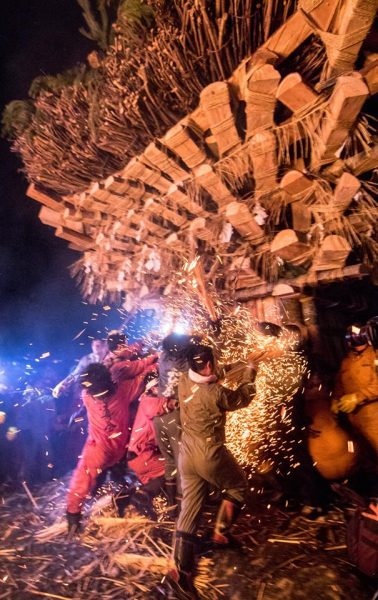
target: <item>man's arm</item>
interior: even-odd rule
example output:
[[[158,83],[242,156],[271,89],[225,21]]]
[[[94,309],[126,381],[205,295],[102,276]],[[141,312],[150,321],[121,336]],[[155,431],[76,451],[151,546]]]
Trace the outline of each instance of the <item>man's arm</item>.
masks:
[[[158,355],[154,354],[144,358],[132,361],[133,360],[127,360],[121,361],[114,363],[110,369],[112,380],[116,383],[128,379],[132,379],[137,376],[154,368],[155,364],[158,359]]]

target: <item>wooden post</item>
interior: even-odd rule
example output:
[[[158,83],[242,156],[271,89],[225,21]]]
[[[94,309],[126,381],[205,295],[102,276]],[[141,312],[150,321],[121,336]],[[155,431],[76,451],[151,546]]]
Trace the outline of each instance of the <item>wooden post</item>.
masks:
[[[216,140],[220,155],[222,156],[239,146],[241,141],[236,128],[233,114],[231,108],[231,100],[229,88],[227,82],[215,82],[203,89],[200,95],[200,105],[205,114],[210,126],[212,132]]]
[[[246,117],[246,139],[248,139],[259,129],[274,127],[275,94],[281,77],[279,72],[270,64],[261,64],[252,67],[245,75],[245,80],[241,92],[246,105],[245,109]]]
[[[323,165],[328,163],[334,161],[336,154],[344,143],[351,127],[354,123],[369,93],[367,86],[358,72],[352,74],[339,77],[337,81],[328,105],[327,111],[320,124],[318,130],[319,143],[313,149],[312,169],[317,170]]]
[[[277,140],[274,134],[269,131],[262,131],[255,134],[249,141],[249,154],[253,167],[253,175],[255,182],[255,195],[257,199],[266,193],[273,191],[277,186],[277,171],[278,167],[277,160]]]

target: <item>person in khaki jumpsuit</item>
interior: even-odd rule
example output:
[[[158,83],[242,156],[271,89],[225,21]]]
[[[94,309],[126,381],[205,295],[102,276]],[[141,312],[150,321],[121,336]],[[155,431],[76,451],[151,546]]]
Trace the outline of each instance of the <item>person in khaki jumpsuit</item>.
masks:
[[[174,554],[176,569],[171,576],[182,596],[188,598],[196,598],[196,592],[192,582],[192,573],[194,565],[194,554],[195,534],[207,494],[208,484],[222,490],[223,499],[218,512],[212,541],[224,547],[229,542],[228,533],[238,515],[247,491],[247,481],[243,471],[225,445],[225,428],[226,412],[246,407],[251,401],[255,392],[254,380],[255,372],[250,368],[246,369],[249,381],[241,385],[234,391],[223,387],[217,380],[212,349],[204,346],[196,346],[189,358],[190,370],[181,377],[178,390],[180,409],[182,433],[179,463],[183,497],[180,514],[177,521]]]
[[[360,328],[352,325],[347,332],[346,338],[350,350],[342,362],[337,377],[333,396],[332,411],[337,412],[343,412],[348,413],[348,418],[351,423],[367,440],[378,456],[378,351],[368,344],[368,336],[365,328]]]

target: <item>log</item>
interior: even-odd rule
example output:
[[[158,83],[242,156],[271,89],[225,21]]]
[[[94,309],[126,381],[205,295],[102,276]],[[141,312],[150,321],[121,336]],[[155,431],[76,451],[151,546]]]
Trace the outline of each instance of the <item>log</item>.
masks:
[[[244,238],[251,242],[254,246],[260,243],[264,240],[264,231],[256,222],[253,216],[249,211],[247,206],[240,202],[235,201],[228,205],[226,211],[226,218],[239,233]]]
[[[236,197],[232,194],[216,172],[213,169],[210,165],[206,164],[193,169],[193,173],[196,183],[206,190],[218,207],[221,212],[225,210],[228,204],[235,201]]]
[[[313,149],[312,169],[317,170],[323,165],[334,161],[336,154],[344,143],[349,133],[350,128],[354,123],[369,93],[367,86],[359,73],[356,72],[349,75],[341,76],[338,78],[327,108],[326,113],[321,122],[317,131],[319,142]]]
[[[252,67],[246,74],[242,90],[242,98],[246,104],[245,110],[246,116],[246,139],[248,139],[259,129],[270,128],[274,126],[275,94],[281,78],[280,73],[270,64],[265,64]]]
[[[277,186],[277,171],[278,167],[277,160],[277,140],[274,134],[269,131],[263,131],[255,134],[249,141],[249,154],[253,167],[253,175],[255,182],[255,195],[257,199],[263,195],[274,190]]]
[[[191,134],[191,130],[188,124],[188,119],[184,119],[168,131],[162,139],[163,143],[180,157],[185,164],[191,169],[203,163],[207,160],[207,157],[203,150],[196,144]]]
[[[163,151],[163,149],[158,148],[154,142],[152,142],[147,147],[141,156],[141,161],[152,168],[159,169],[164,175],[168,175],[172,180],[173,182],[178,183],[185,181],[191,177],[190,173],[182,168],[168,153]]]
[[[226,82],[216,82],[209,85],[203,89],[200,95],[200,105],[206,117],[212,132],[216,140],[220,155],[223,156],[240,145],[241,141],[235,125],[234,116],[231,109],[231,100],[229,87]]]
[[[209,212],[204,209],[202,205],[196,202],[185,193],[176,185],[171,185],[166,196],[167,199],[175,202],[179,206],[187,211],[193,215],[205,217],[211,216]]]
[[[304,111],[309,106],[315,103],[318,99],[319,95],[307,85],[303,81],[302,77],[299,73],[295,72],[286,76],[279,85],[276,92],[276,98],[293,112]]]

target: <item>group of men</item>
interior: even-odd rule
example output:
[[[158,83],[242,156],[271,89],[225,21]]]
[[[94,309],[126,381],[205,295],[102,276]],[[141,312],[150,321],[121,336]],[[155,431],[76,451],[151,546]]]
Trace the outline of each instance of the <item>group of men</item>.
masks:
[[[54,389],[55,397],[76,379],[82,387],[82,399],[88,416],[88,435],[78,464],[72,477],[67,499],[67,516],[70,536],[80,528],[81,513],[86,497],[93,492],[106,471],[123,463],[136,474],[139,485],[122,489],[115,501],[120,517],[129,503],[143,509],[148,516],[153,517],[152,498],[163,489],[169,506],[177,509],[177,498],[182,499],[177,518],[174,545],[174,568],[170,573],[170,579],[183,598],[197,598],[192,578],[195,561],[196,533],[209,486],[221,491],[222,497],[210,543],[223,547],[230,543],[230,530],[246,497],[247,481],[243,471],[225,445],[226,413],[247,406],[254,399],[256,370],[261,356],[251,353],[237,389],[231,390],[221,385],[215,357],[211,348],[202,344],[201,338],[172,334],[163,340],[161,352],[144,355],[141,344],[128,345],[124,334],[112,331],[105,345],[100,343],[93,347],[93,354],[81,361],[75,371]],[[349,340],[350,352],[342,364],[334,395],[333,411],[349,412],[373,403],[377,398],[377,355],[366,333],[353,329]],[[136,415],[130,414],[138,399]],[[353,370],[348,361],[360,366]]]

